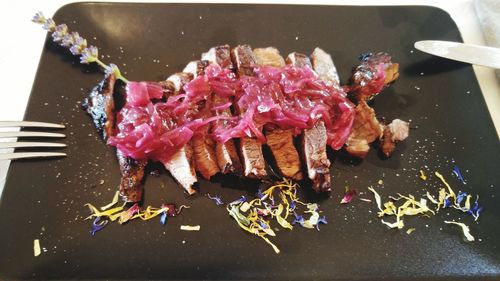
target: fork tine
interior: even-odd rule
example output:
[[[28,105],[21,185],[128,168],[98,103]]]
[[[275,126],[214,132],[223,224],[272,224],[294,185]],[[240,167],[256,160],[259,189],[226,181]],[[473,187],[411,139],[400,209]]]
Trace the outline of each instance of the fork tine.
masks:
[[[15,137],[60,137],[62,138],[67,137],[64,134],[58,133],[38,132],[16,131],[12,132],[0,132],[0,138]]]
[[[60,143],[55,143],[37,142],[0,142],[0,149],[11,148],[31,147],[66,147],[66,144]]]
[[[66,153],[52,152],[24,152],[22,153],[9,153],[1,154],[0,152],[0,160],[12,160],[24,158],[36,158],[57,157],[61,157],[66,156]]]
[[[61,124],[50,123],[44,122],[23,121],[0,121],[0,127],[35,127],[56,128],[65,128],[65,125]]]

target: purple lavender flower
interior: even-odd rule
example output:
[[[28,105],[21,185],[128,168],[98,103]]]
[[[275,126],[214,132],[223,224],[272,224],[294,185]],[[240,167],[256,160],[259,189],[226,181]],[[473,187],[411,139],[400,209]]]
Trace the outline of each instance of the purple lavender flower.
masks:
[[[97,47],[91,45],[87,48],[84,49],[82,53],[80,58],[80,62],[83,64],[88,64],[94,62],[98,59],[98,51]]]
[[[55,21],[51,18],[46,18],[40,11],[33,16],[32,21],[39,24],[51,34],[53,41],[64,47],[69,48],[72,54],[81,56],[79,61],[83,64],[96,63],[104,69],[106,74],[113,73],[119,79],[126,83],[130,82],[126,78],[122,76],[117,66],[113,64],[107,65],[98,59],[98,48],[94,46],[87,46],[87,40],[79,35],[78,32],[69,32],[68,26],[64,24],[56,25]]]
[[[43,24],[46,22],[46,18],[44,17],[43,13],[39,11],[40,12],[38,12],[33,16],[32,20],[34,23]]]
[[[75,34],[73,37],[74,41],[72,46],[70,48],[71,53],[74,55],[80,55],[87,47],[87,43],[86,39],[83,38],[78,35],[78,33],[77,32],[75,37]]]
[[[55,30],[52,34],[53,41],[56,42],[62,42],[64,38],[68,35],[68,28],[66,24],[61,24],[57,26],[56,26]]]

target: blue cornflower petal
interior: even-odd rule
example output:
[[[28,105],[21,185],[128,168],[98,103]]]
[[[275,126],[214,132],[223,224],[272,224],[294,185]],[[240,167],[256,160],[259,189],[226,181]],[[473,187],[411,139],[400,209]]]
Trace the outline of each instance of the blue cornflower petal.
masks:
[[[468,194],[465,192],[459,192],[459,194],[457,196],[457,204],[461,204],[461,202],[464,201],[462,200],[466,198]]]
[[[301,225],[303,227],[305,222],[305,218],[304,220],[303,216],[299,215],[295,213],[294,214],[295,218],[292,222],[293,225],[297,224],[297,223]]]
[[[103,229],[108,223],[108,221],[106,220],[100,222],[99,223],[100,219],[98,216],[94,221],[92,226],[91,235],[95,236],[95,233]]]
[[[452,204],[451,200],[448,198],[446,198],[444,202],[444,204],[443,208],[446,208],[451,206]]]
[[[325,216],[323,216],[319,218],[317,223],[316,226],[316,227],[318,231],[320,230],[319,227],[320,224],[327,224],[327,221]]]
[[[453,171],[453,173],[457,178],[458,179],[464,184],[466,184],[465,180],[458,166],[454,166]]]
[[[216,196],[212,197],[209,193],[207,193],[207,197],[212,200],[217,204],[215,205],[221,206],[219,205],[224,205],[224,204],[220,196]]]
[[[165,226],[167,219],[168,216],[167,211],[164,211],[161,216],[160,218],[160,222],[163,226],[164,224]]]

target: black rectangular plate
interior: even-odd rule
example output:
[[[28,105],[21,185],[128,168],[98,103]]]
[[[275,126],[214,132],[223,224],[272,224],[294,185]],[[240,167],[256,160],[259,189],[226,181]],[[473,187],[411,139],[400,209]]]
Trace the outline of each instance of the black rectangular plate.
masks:
[[[483,280],[500,278],[500,214],[495,191],[499,187],[500,145],[472,68],[467,65],[429,56],[412,49],[416,40],[433,39],[462,41],[456,26],[446,12],[430,7],[371,7],[252,5],[79,3],[62,7],[55,16],[56,23],[64,23],[99,47],[104,61],[116,63],[130,80],[160,80],[182,69],[185,64],[213,46],[221,44],[249,44],[255,47],[275,46],[285,55],[293,51],[310,53],[317,45],[332,54],[342,79],[346,82],[359,54],[368,51],[386,51],[401,64],[401,75],[397,83],[375,99],[374,105],[380,117],[410,119],[415,127],[407,141],[399,145],[394,157],[382,160],[373,149],[364,161],[354,162],[338,153],[334,154],[332,173],[334,187],[329,199],[313,196],[306,185],[302,196],[307,200],[319,202],[329,222],[318,231],[297,228],[292,231],[280,230],[273,240],[283,252],[277,255],[259,238],[241,231],[223,208],[201,195],[188,197],[166,172],[146,179],[145,205],[159,206],[163,202],[191,205],[189,209],[163,226],[156,220],[147,222],[133,221],[125,225],[112,224],[94,236],[89,233],[91,222],[82,220],[90,213],[84,204],[90,202],[100,206],[110,201],[118,185],[119,172],[113,151],[100,140],[88,117],[79,106],[85,95],[103,76],[95,66],[83,66],[64,49],[47,39],[26,113],[25,119],[66,123],[68,157],[54,160],[12,162],[0,204],[0,280],[106,279],[163,280],[188,279],[383,280]],[[442,211],[430,218],[406,218],[407,228],[413,227],[417,230],[409,236],[405,231],[390,230],[377,219],[375,204],[356,200],[347,205],[339,205],[345,185],[357,188],[365,198],[373,198],[367,191],[368,186],[375,186],[384,198],[397,192],[422,196],[427,190],[436,195],[439,184],[435,176],[423,182],[417,176],[420,168],[428,172],[441,171],[455,189],[480,195],[480,201],[486,210],[477,223],[470,217],[453,210]],[[255,193],[255,187],[239,181],[213,182],[201,181],[201,193],[219,194],[226,201]],[[470,225],[477,242],[465,242],[459,228],[444,224],[443,220],[460,219]],[[461,185],[450,173],[455,164],[461,167],[468,185]],[[183,232],[178,229],[181,224],[201,225],[201,232]],[[40,239],[43,250],[39,258],[33,255],[33,239]]]

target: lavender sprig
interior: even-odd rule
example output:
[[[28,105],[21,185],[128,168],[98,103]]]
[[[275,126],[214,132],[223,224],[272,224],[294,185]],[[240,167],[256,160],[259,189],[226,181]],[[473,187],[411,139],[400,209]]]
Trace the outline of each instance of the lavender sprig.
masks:
[[[51,34],[53,41],[64,47],[69,48],[70,52],[74,55],[80,56],[80,63],[85,64],[96,63],[103,68],[106,74],[114,73],[117,79],[119,79],[126,83],[129,82],[121,73],[117,66],[113,64],[108,65],[99,60],[98,55],[98,48],[92,45],[88,45],[86,39],[80,36],[78,32],[70,32],[66,24],[57,25],[53,19],[47,18],[40,12],[35,14],[32,20],[35,23],[39,24]]]

